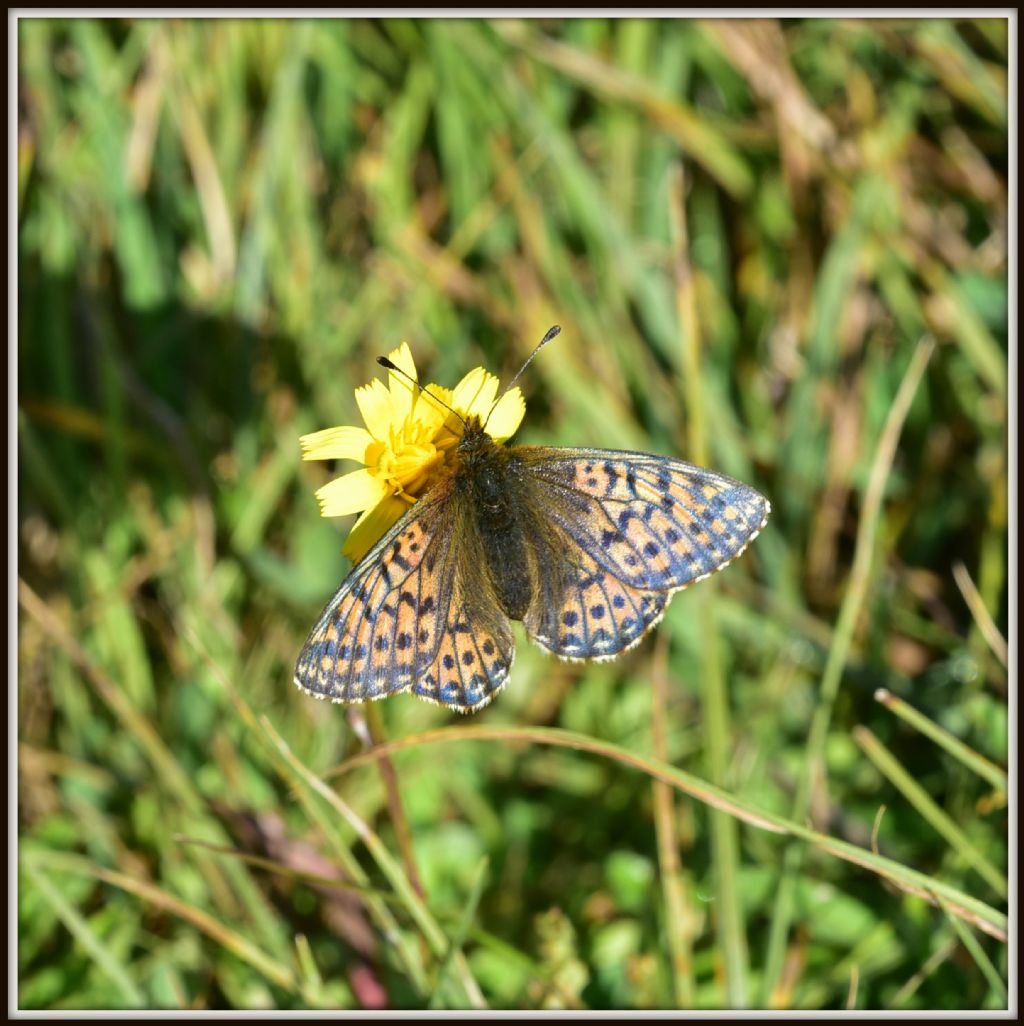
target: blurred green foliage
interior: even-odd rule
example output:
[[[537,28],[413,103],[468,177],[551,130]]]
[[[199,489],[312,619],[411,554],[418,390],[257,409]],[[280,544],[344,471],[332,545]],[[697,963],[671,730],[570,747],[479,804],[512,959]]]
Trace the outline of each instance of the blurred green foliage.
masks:
[[[313,702],[291,686],[291,666],[312,619],[346,572],[338,527],[319,518],[312,494],[331,469],[299,462],[299,434],[357,420],[352,390],[375,374],[373,357],[407,339],[428,379],[450,384],[479,363],[508,378],[552,322],[564,333],[529,369],[522,441],[638,448],[700,459],[765,491],[775,508],[767,531],[723,578],[677,596],[656,640],[612,664],[561,665],[521,642],[512,685],[475,723],[556,725],[663,758],[767,810],[883,853],[1000,908],[1000,894],[866,755],[856,728],[867,728],[998,873],[1006,871],[1006,793],[872,698],[884,686],[996,766],[1007,763],[1007,601],[1007,20],[567,21],[44,20],[18,19],[18,569],[19,1007],[38,1008],[622,1007],[991,1008],[1005,1006],[1006,947],[982,932],[966,941],[941,910],[825,853],[805,850],[787,870],[786,843],[685,796],[660,806],[648,775],[570,749],[503,743],[414,748],[393,756],[401,807],[376,766],[362,766],[334,782],[345,817],[288,764],[272,733],[314,775],[361,751],[362,714]],[[808,748],[879,440],[915,347],[927,335],[937,344],[903,424],[875,529],[865,532],[867,578],[820,749]],[[381,735],[406,737],[453,718],[402,695],[379,707]],[[408,868],[407,831],[423,897],[393,884]],[[805,818],[793,804],[802,779],[812,780]],[[792,884],[792,911],[779,910],[781,878]],[[957,587],[958,563],[976,594]]]

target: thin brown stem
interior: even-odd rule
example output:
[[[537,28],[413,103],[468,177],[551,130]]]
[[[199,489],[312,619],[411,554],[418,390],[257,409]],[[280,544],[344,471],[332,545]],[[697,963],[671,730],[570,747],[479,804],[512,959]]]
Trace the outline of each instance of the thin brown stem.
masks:
[[[655,778],[652,782],[655,827],[664,902],[665,926],[671,961],[674,998],[677,1008],[692,1008],[694,1004],[693,975],[690,940],[692,917],[682,880],[675,803],[671,785]],[[652,736],[654,756],[664,762],[668,761],[666,721],[666,710],[668,686],[667,661],[668,648],[667,635],[661,634],[656,648],[652,681]]]
[[[425,898],[425,891],[416,864],[412,844],[412,838],[401,797],[397,775],[390,757],[385,756],[378,761],[381,777],[384,784],[389,814],[396,837],[405,871],[414,890],[421,899]],[[373,702],[365,704],[362,708],[369,734],[369,745],[366,744],[367,738],[363,738],[364,747],[370,747],[385,743],[387,738],[382,722],[378,706]]]

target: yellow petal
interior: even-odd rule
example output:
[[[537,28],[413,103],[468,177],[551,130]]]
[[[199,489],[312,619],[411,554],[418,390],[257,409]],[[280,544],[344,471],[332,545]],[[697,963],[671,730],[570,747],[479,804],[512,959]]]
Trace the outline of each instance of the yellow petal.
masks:
[[[325,517],[343,516],[375,506],[387,493],[387,486],[377,477],[365,469],[360,469],[333,480],[319,489],[315,494],[321,506],[321,515]]]
[[[410,348],[407,343],[403,341],[398,348],[392,351],[388,355],[388,359],[415,380],[418,380],[417,372]],[[389,378],[405,381],[399,375],[389,372]],[[408,382],[405,382],[406,388],[408,388]]]
[[[363,513],[352,529],[342,548],[343,553],[357,563],[365,555],[387,531],[410,507],[408,503],[393,496],[388,496],[375,506]]]
[[[398,424],[410,417],[418,391],[410,381],[399,374],[389,370],[388,378],[393,412],[393,423]],[[415,381],[418,380],[416,369],[408,344],[404,342],[399,347],[388,354],[388,358]]]
[[[453,405],[464,417],[474,414],[482,418],[486,416],[496,396],[499,383],[497,377],[478,367],[466,375],[455,388],[453,394]]]
[[[514,434],[521,422],[525,413],[525,402],[521,391],[518,386],[503,394],[491,412],[486,424],[487,433],[496,441],[503,442]]]
[[[442,403],[452,406],[454,402],[452,391],[436,384],[432,383],[425,386],[420,393],[413,411],[413,419],[436,429],[441,427],[449,416],[449,409]]]
[[[375,380],[366,385],[355,389],[355,398],[370,434],[377,440],[386,440],[393,422],[393,407],[391,395],[386,386],[380,380]]]
[[[342,426],[323,430],[299,437],[304,460],[331,459],[350,459],[366,463],[365,454],[367,449],[374,441],[369,432],[362,428],[354,426]]]

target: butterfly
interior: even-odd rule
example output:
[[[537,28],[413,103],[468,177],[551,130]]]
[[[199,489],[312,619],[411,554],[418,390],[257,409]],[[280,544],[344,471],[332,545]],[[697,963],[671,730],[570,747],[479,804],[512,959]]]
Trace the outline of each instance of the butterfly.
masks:
[[[485,430],[486,421],[475,415],[465,419],[463,433],[442,477],[357,564],[322,612],[298,656],[294,680],[300,689],[318,698],[354,704],[406,691],[464,714],[484,708],[506,685],[515,656],[511,620],[521,621],[530,640],[563,660],[608,660],[637,644],[662,618],[672,594],[719,571],[741,554],[767,523],[770,502],[753,487],[675,458],[630,451],[498,444]]]

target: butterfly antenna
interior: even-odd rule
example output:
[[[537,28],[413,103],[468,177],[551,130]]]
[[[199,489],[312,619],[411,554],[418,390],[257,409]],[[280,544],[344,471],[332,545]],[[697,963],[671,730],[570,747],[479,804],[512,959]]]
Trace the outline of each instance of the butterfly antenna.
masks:
[[[484,422],[484,427],[501,399],[511,390],[540,350],[560,333],[561,329],[559,325],[553,325],[546,333],[505,389],[492,405]]]
[[[381,366],[400,375],[409,381],[414,388],[418,388],[452,413],[466,426],[466,421],[457,411],[441,398],[433,392],[419,385],[418,381],[389,359],[383,356],[378,356],[375,361]]]

